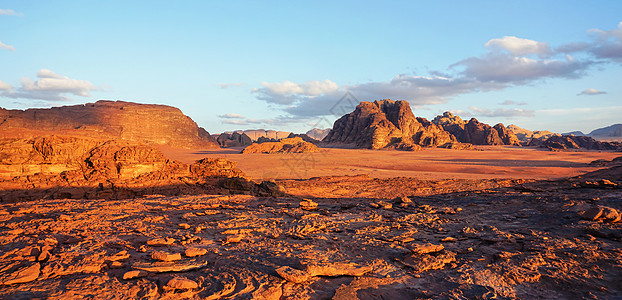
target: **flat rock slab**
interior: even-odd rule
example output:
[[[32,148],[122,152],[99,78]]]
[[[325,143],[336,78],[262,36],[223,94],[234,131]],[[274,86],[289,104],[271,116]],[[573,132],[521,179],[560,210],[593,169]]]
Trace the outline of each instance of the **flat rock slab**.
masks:
[[[177,277],[172,279],[167,283],[167,287],[174,289],[180,289],[184,290],[189,289],[193,289],[198,288],[198,283],[192,280],[185,278],[177,278]]]
[[[198,269],[205,267],[209,264],[208,262],[190,261],[185,262],[165,262],[143,263],[136,263],[132,265],[133,270],[134,269],[157,273],[170,272],[183,272]]]
[[[33,281],[37,279],[40,273],[40,266],[39,262],[29,266],[23,267],[9,274],[0,277],[0,285],[9,285],[13,284],[24,283]]]

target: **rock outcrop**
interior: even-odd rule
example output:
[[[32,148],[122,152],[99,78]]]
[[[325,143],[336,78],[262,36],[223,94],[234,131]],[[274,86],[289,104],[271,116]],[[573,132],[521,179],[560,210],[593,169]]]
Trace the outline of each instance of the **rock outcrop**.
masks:
[[[479,122],[477,119],[473,118],[467,122],[449,112],[446,112],[434,118],[433,123],[438,125],[455,136],[458,141],[462,143],[468,143],[476,145],[520,145],[520,141],[511,130],[509,130],[501,123],[497,124],[493,127],[487,124]]]
[[[553,150],[567,150],[571,149],[586,150],[603,150],[622,151],[622,142],[612,142],[598,141],[593,138],[586,136],[562,136],[556,135],[544,140],[537,139],[533,139],[529,142],[528,146],[537,146],[547,148]]]
[[[292,138],[284,138],[277,142],[254,143],[243,150],[242,153],[246,154],[255,153],[298,153],[315,152],[319,152],[319,148],[315,145],[309,142],[305,142],[302,138],[298,137]]]
[[[129,102],[100,100],[94,103],[79,105],[56,107],[45,109],[10,110],[0,108],[0,136],[5,137],[31,138],[42,135],[59,134],[97,138],[118,139],[155,145],[164,145],[173,147],[192,148],[198,147],[217,148],[219,144],[202,128],[198,127],[196,123],[178,109],[170,106],[147,104],[141,104]]]
[[[224,159],[206,158],[189,165],[168,159],[158,150],[151,146],[112,140],[98,140],[75,137],[59,136],[48,136],[32,139],[16,139],[0,140],[0,202],[10,202],[52,198],[132,198],[147,194],[160,194],[175,195],[187,193],[239,193],[272,194],[269,190],[247,180],[242,172],[236,168],[236,163]]]
[[[254,142],[258,141],[260,138],[264,138],[272,140],[277,141],[281,139],[286,138],[290,135],[291,132],[280,131],[260,129],[256,129],[258,130],[248,130],[240,131],[242,130],[235,131],[240,134],[245,134]]]
[[[225,148],[234,147],[244,147],[252,144],[253,142],[250,137],[243,133],[235,132],[231,133],[223,133],[217,136],[217,140],[218,144],[222,147],[227,147]]]
[[[513,124],[512,124],[507,127],[507,129],[508,129],[514,133],[518,139],[522,142],[528,143],[531,139],[545,139],[555,135],[553,132],[547,131],[546,130],[542,131],[531,131],[527,129],[525,129]]]
[[[314,128],[306,132],[306,136],[307,135],[310,137],[319,141],[323,140],[328,134],[329,133],[331,129],[330,128],[322,129],[316,128]]]
[[[322,141],[328,144],[347,146],[359,148],[381,149],[387,147],[403,148],[398,144],[426,146],[439,146],[456,141],[454,137],[440,127],[422,118],[415,118],[408,103],[404,101],[395,101],[386,99],[372,102],[361,102],[352,113],[345,115],[336,121],[331,131]]]

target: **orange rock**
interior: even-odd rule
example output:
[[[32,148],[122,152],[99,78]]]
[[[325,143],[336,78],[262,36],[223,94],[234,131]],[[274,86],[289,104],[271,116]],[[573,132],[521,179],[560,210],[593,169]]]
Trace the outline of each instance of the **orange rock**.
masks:
[[[167,287],[175,289],[185,289],[183,290],[189,289],[193,289],[198,288],[198,284],[194,281],[186,278],[179,278],[177,277],[172,279],[167,283]]]
[[[181,254],[180,253],[176,253],[172,254],[166,252],[160,251],[154,251],[151,255],[152,258],[156,260],[167,262],[173,261],[182,259],[181,258]]]
[[[148,275],[148,273],[144,271],[140,270],[134,270],[124,273],[123,278],[123,279],[127,280],[132,279],[144,277]]]
[[[287,266],[283,266],[281,267],[276,269],[276,272],[284,279],[290,282],[297,283],[301,283],[307,281],[310,277],[311,275],[303,270],[295,269],[291,267]]]
[[[173,244],[175,241],[175,239],[171,238],[158,238],[154,239],[147,241],[147,244],[151,246],[164,246]]]
[[[35,280],[39,277],[40,271],[40,265],[37,261],[35,264],[19,269],[12,273],[0,279],[0,285],[8,285],[22,283],[30,282]]]
[[[419,254],[426,254],[430,253],[439,252],[443,250],[444,246],[440,244],[434,244],[430,243],[422,244],[415,243],[405,246],[414,253]]]
[[[203,248],[196,248],[192,247],[185,250],[184,254],[188,257],[192,257],[205,255],[207,252],[207,250]]]

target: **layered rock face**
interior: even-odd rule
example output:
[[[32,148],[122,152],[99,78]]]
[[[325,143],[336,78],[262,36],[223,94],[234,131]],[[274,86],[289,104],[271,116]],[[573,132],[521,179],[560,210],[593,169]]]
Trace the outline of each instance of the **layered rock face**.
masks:
[[[294,137],[292,138],[284,138],[277,142],[273,142],[255,143],[245,148],[242,153],[246,154],[255,153],[298,153],[315,152],[319,152],[319,148],[315,145],[311,143],[305,141],[300,137]]]
[[[607,150],[622,151],[622,142],[612,142],[598,141],[590,137],[584,136],[562,136],[556,135],[544,140],[537,139],[533,139],[530,141],[529,146],[538,146],[548,148],[552,150],[566,150],[571,149],[594,150]]]
[[[218,181],[223,178],[243,178],[244,174],[235,167],[236,163],[222,159],[204,159],[189,165],[167,159],[159,150],[147,145],[111,140],[99,140],[67,136],[47,136],[31,139],[8,139],[0,140],[0,202],[30,200],[53,197],[74,198],[131,198],[146,193],[177,194],[186,192],[201,191],[217,192]]]
[[[415,118],[408,103],[404,101],[395,101],[386,99],[372,102],[361,102],[352,113],[343,116],[335,122],[333,128],[322,141],[329,144],[347,145],[359,148],[381,149],[387,146],[401,148],[398,144],[428,146],[439,146],[456,141],[454,137],[440,127],[422,118]]]
[[[7,137],[32,138],[40,135],[61,133],[66,135],[83,136],[98,138],[118,139],[155,145],[165,145],[173,147],[191,148],[198,147],[216,148],[219,144],[202,128],[198,127],[196,123],[178,109],[170,106],[134,103],[130,102],[101,100],[96,102],[82,105],[67,106],[44,109],[10,110],[0,109],[0,135]]]
[[[458,116],[454,116],[451,112],[446,112],[441,116],[437,116],[432,122],[438,125],[455,136],[458,141],[462,143],[468,143],[476,145],[520,145],[520,141],[513,132],[507,129],[504,125],[500,123],[492,127],[486,124],[479,122],[477,119],[473,118],[467,123]]]

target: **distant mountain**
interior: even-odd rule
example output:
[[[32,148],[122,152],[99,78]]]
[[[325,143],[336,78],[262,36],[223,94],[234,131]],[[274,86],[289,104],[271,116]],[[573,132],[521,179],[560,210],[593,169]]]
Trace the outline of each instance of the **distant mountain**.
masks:
[[[587,136],[581,131],[571,131],[573,132],[562,133],[562,135],[566,135],[583,136]]]
[[[314,128],[306,132],[306,136],[307,135],[310,137],[320,141],[324,139],[328,134],[330,132],[331,128],[322,129],[316,128]]]
[[[596,129],[589,133],[589,136],[600,137],[622,137],[622,124],[615,124],[610,126],[602,128]]]
[[[289,136],[291,132],[280,131],[260,129],[252,129],[250,130],[238,130],[231,132],[224,132],[228,134],[237,133],[241,135],[244,134],[250,138],[253,142],[257,141],[261,138],[271,140],[279,140],[285,138]]]

